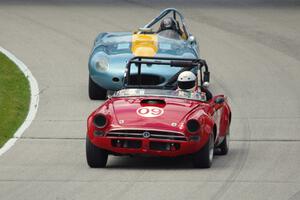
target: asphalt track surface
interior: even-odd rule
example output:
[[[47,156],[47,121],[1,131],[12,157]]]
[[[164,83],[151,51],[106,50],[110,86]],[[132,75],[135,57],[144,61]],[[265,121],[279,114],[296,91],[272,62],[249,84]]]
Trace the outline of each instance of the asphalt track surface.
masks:
[[[110,1],[104,2],[56,1],[42,2],[28,1],[24,2],[0,1],[0,45],[12,52],[28,66],[39,83],[40,93],[40,102],[37,116],[29,128],[11,149],[0,157],[0,199],[8,200],[29,199],[153,199],[225,199],[300,200],[300,194],[300,70],[300,9],[298,1],[215,1],[168,1],[164,3],[157,1]],[[88,79],[87,62],[92,43],[97,33],[105,31],[131,31],[144,24],[164,8],[169,6],[178,8],[185,15],[187,24],[200,43],[201,56],[207,60],[212,74],[212,88],[217,93],[223,92],[229,97],[233,112],[231,135],[231,148],[228,156],[216,156],[211,169],[193,169],[189,160],[185,159],[135,158],[110,156],[107,169],[92,169],[87,166],[85,158],[85,143],[86,119],[89,113],[103,102],[88,100],[87,83]]]

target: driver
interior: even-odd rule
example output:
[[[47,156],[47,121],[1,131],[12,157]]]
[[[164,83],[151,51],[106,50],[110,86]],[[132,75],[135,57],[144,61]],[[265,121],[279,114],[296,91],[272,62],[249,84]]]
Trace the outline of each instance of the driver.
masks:
[[[160,25],[160,31],[166,30],[169,29],[176,31],[177,30],[175,21],[170,17],[166,17],[168,18],[163,19]]]
[[[180,73],[177,80],[178,88],[179,89],[183,91],[192,92],[194,92],[196,89],[196,77],[194,73],[190,71],[185,71],[181,73]]]
[[[198,89],[197,84],[197,78],[193,72],[189,71],[185,71],[181,73],[180,73],[177,80],[178,87],[177,92],[178,90],[178,95],[182,96],[186,96],[189,98],[196,98],[206,101],[204,100],[208,100],[212,98],[212,94],[206,89],[202,87],[201,86],[201,91]]]
[[[180,39],[180,36],[179,31],[177,27],[176,23],[174,19],[170,17],[165,17],[161,22],[159,30],[157,31],[159,34],[159,35],[170,38],[179,39]]]

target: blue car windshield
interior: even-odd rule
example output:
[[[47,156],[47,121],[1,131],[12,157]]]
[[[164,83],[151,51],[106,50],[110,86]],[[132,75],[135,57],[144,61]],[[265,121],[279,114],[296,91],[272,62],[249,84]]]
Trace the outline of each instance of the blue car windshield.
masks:
[[[153,89],[135,88],[131,88],[129,89],[123,89],[115,92],[112,96],[113,97],[141,97],[154,96],[159,97],[176,98],[187,99],[201,101],[206,101],[205,97],[201,97],[201,96],[198,92],[194,92],[178,90],[171,90]]]

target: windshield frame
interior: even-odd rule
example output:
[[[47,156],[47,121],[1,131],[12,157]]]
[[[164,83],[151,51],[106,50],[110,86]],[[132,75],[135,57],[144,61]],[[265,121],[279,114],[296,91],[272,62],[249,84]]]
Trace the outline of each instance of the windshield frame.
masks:
[[[140,97],[156,97],[171,98],[189,100],[196,101],[205,103],[207,100],[202,99],[194,97],[195,98],[190,97],[190,99],[187,95],[187,93],[191,93],[189,91],[185,91],[179,90],[179,91],[175,90],[165,89],[158,89],[140,88],[125,88],[118,91],[114,92],[111,98],[120,98]],[[152,92],[159,91],[170,92],[174,93],[174,95],[168,94],[157,94],[153,93],[145,94],[146,89],[148,91],[154,91]],[[135,91],[133,90],[140,91],[144,91],[135,94],[129,95],[131,94],[125,95],[127,94],[122,95],[118,94],[121,93],[123,91],[127,91],[130,90]],[[179,95],[180,91],[181,93],[183,94]],[[176,94],[178,95],[175,95]]]

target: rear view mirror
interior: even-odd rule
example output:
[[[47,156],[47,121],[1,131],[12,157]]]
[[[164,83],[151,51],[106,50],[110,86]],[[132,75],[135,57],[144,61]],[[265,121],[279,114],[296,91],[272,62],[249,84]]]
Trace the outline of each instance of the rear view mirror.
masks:
[[[191,44],[195,42],[196,40],[194,36],[192,35],[191,34],[188,38],[188,40]]]
[[[221,104],[225,101],[224,97],[217,97],[215,100],[216,105],[217,104]]]
[[[209,82],[203,82],[203,86],[204,88],[208,88],[209,86]]]

